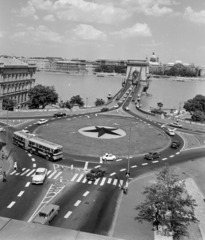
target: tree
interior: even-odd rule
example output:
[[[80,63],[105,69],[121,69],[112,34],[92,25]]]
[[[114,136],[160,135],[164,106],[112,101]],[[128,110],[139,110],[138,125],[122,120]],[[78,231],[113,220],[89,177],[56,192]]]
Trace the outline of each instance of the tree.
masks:
[[[205,120],[205,113],[201,111],[197,110],[192,114],[191,119],[196,122],[204,122]]]
[[[197,95],[192,99],[191,99],[186,102],[185,101],[184,109],[190,113],[192,115],[195,111],[199,110],[197,111],[201,111],[205,113],[205,96],[201,95]]]
[[[82,98],[78,95],[74,96],[70,99],[70,104],[73,104],[71,105],[76,104],[77,104],[81,107],[84,106],[84,102]]]
[[[161,110],[161,109],[163,106],[164,105],[160,102],[156,104],[158,105],[160,112]]]
[[[6,98],[3,99],[3,104],[2,108],[5,110],[13,110],[13,109],[15,105],[15,103],[12,99]]]
[[[172,231],[174,239],[179,239],[180,236],[185,236],[187,233],[187,226],[192,222],[198,222],[194,214],[195,200],[190,196],[188,194],[186,190],[184,181],[179,181],[178,176],[174,172],[172,168],[171,170],[167,164],[156,176],[156,182],[150,186],[145,188],[143,195],[145,195],[145,201],[139,205],[134,208],[138,211],[138,216],[134,218],[139,222],[148,221],[153,223],[153,225],[159,226],[163,227],[161,229],[163,235],[167,235]]]
[[[39,109],[40,107],[45,108],[45,106],[49,105],[50,104],[56,104],[58,101],[58,95],[55,90],[54,86],[44,86],[40,84],[37,85],[28,91],[28,95],[30,99],[29,99],[28,103],[28,107],[32,109]]]
[[[95,106],[100,106],[105,104],[105,101],[102,99],[97,98],[95,102]]]

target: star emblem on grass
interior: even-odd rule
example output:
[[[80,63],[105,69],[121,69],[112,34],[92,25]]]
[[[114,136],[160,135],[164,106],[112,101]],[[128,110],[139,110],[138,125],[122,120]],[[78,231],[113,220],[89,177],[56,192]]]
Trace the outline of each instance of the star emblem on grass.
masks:
[[[98,137],[100,137],[104,135],[104,134],[119,135],[119,136],[121,135],[112,131],[118,130],[118,128],[113,128],[101,127],[95,126],[95,129],[85,130],[83,131],[86,132],[94,132],[98,133]]]

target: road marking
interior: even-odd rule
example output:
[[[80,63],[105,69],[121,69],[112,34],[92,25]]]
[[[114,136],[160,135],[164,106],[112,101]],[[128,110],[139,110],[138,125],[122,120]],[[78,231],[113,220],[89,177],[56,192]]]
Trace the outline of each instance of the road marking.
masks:
[[[51,171],[50,169],[47,173],[47,177],[51,172]]]
[[[123,186],[123,180],[120,180],[119,185],[119,187]]]
[[[14,201],[10,203],[7,207],[7,208],[11,208],[16,202]]]
[[[118,181],[119,180],[115,179],[114,178],[113,185],[116,185]]]
[[[82,195],[85,197],[91,192],[87,191]]]
[[[133,168],[137,167],[137,165],[133,165],[133,166],[130,167]]]
[[[141,165],[148,165],[148,163],[144,163]]]
[[[122,169],[119,171],[125,171],[127,169]]]
[[[92,184],[92,181],[88,181],[88,184]]]
[[[24,191],[22,191],[16,196],[21,197],[23,195]]]
[[[73,181],[77,178],[78,174],[76,173],[71,180],[72,181]]]
[[[72,213],[72,211],[68,211],[68,212],[64,217],[64,218],[68,218]]]
[[[12,172],[9,174],[12,175],[16,173],[16,170]]]
[[[100,184],[101,186],[105,184],[104,183],[106,179],[104,176]]]
[[[36,169],[33,169],[33,170],[26,175],[26,176],[30,176],[32,173],[36,171]]]
[[[109,175],[112,176],[116,174],[115,172],[114,172]]]
[[[29,187],[30,183],[31,182],[27,182],[25,186],[25,187]]]
[[[87,179],[85,177],[83,181],[82,180],[83,183],[87,182]]]
[[[19,175],[21,173],[17,173],[14,175]]]
[[[81,202],[79,199],[74,205],[74,206],[78,206]]]
[[[33,164],[33,167],[36,168],[36,164]]]
[[[89,162],[85,162],[84,170],[86,170]]]
[[[101,166],[102,165],[98,165],[93,168],[100,168]]]
[[[33,158],[30,160],[35,161],[35,159]]]
[[[63,172],[59,172],[53,179],[57,179],[62,173]]]
[[[118,159],[115,161],[121,161],[123,159]]]
[[[48,177],[49,179],[56,174],[57,171],[55,171],[49,176]]]
[[[152,163],[156,163],[160,161],[152,161]]]
[[[112,181],[112,178],[109,178],[107,182],[109,185]]]
[[[179,152],[176,153],[177,155],[181,153]]]
[[[19,176],[21,176],[25,175],[29,170],[30,172],[30,169],[28,169]]]
[[[33,157],[32,156],[29,152],[28,155],[29,157]]]
[[[80,182],[81,180],[84,176],[82,173],[77,180],[76,182]]]
[[[21,169],[24,171],[26,168]]]
[[[171,155],[170,158],[174,157],[174,155]]]
[[[100,179],[101,178],[99,178],[95,180],[94,185],[97,185]]]
[[[167,160],[167,158],[163,158],[162,160],[165,161],[163,160]]]

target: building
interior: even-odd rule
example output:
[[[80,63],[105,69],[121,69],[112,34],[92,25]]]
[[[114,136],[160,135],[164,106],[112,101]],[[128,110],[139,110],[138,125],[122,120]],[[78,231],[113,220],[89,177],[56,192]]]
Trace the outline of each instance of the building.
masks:
[[[80,73],[86,72],[86,60],[72,59],[73,60],[65,61],[66,60],[60,61],[55,61],[51,63],[51,66],[50,71],[58,72],[73,73],[73,72],[77,73],[82,72]]]
[[[86,61],[86,70],[88,73],[92,73],[96,71],[95,70],[99,65],[100,64],[94,61]]]
[[[16,106],[20,106],[23,107],[28,100],[28,90],[29,90],[34,86],[35,82],[34,74],[35,74],[36,69],[35,65],[26,63],[19,60],[15,58],[0,58],[0,109],[2,109],[3,98],[7,98],[12,99],[16,104]]]
[[[106,66],[104,65],[109,66],[127,66],[127,60],[115,60],[103,59],[99,59],[95,61],[100,65],[98,66]]]

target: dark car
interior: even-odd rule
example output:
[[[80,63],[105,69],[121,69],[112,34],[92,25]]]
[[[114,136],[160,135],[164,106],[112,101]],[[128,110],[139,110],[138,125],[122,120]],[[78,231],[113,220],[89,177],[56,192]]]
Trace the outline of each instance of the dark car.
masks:
[[[109,110],[109,109],[105,107],[101,109],[101,112],[105,112]]]
[[[102,177],[104,176],[106,172],[105,171],[105,170],[99,168],[95,168],[93,169],[88,173],[86,175],[86,179],[89,181],[95,181],[97,178]]]
[[[62,117],[66,116],[66,113],[63,113],[60,112],[56,113],[52,116],[55,117]]]
[[[172,148],[176,148],[180,147],[180,142],[176,141],[174,141],[172,142],[170,147]]]
[[[156,152],[151,152],[147,154],[144,156],[145,159],[152,160],[160,157],[162,155],[160,153]]]

